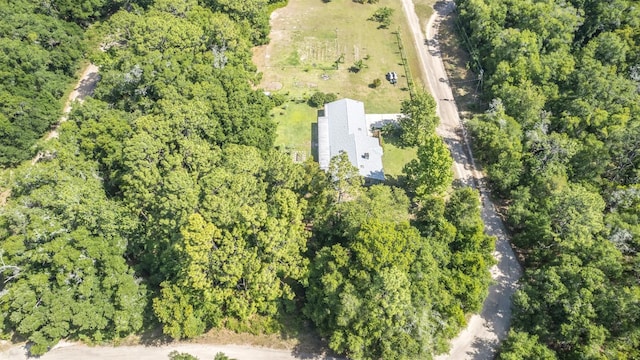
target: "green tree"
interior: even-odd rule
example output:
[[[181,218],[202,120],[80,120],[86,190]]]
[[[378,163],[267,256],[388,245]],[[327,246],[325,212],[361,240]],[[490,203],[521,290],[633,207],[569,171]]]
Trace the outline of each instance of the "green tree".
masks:
[[[537,336],[511,330],[507,338],[502,345],[497,359],[502,360],[553,360],[557,359],[555,353],[542,344],[539,343]]]
[[[368,66],[364,61],[363,59],[358,59],[360,60],[355,61],[353,65],[349,68],[350,71],[356,73],[360,72],[361,70],[367,68]]]
[[[451,293],[459,299],[465,312],[472,312],[479,311],[486,296],[491,279],[488,268],[496,262],[492,255],[495,245],[495,238],[484,234],[484,226],[480,213],[480,205],[478,192],[468,187],[455,190],[445,207],[444,216],[456,229],[455,237],[447,244],[451,253],[451,258],[448,266],[451,272],[451,277],[447,279]]]
[[[204,305],[198,298],[186,293],[179,287],[166,282],[161,284],[161,292],[159,297],[153,299],[153,306],[154,314],[163,325],[163,333],[174,339],[192,338],[201,334],[205,331],[207,325],[203,319],[204,315],[202,310],[198,306],[194,307],[191,303],[195,302],[199,305]],[[213,304],[208,306],[212,307]]]
[[[349,200],[358,196],[364,181],[357,168],[353,166],[346,152],[341,152],[340,154],[332,158],[329,165],[328,174],[332,182],[336,195],[336,202],[338,203]]]
[[[337,100],[337,96],[333,93],[314,92],[308,100],[308,103],[310,106],[319,108],[324,106],[327,103],[329,103]]]
[[[235,360],[237,359],[230,358],[225,354],[221,352],[217,352],[214,358],[214,360]]]
[[[402,143],[406,146],[417,146],[421,145],[424,139],[434,134],[439,121],[435,111],[436,109],[436,104],[432,96],[425,92],[417,92],[411,99],[402,101],[401,111],[404,115],[400,120],[400,125],[402,129],[402,136],[401,134]]]
[[[236,22],[242,25],[249,33],[249,37],[255,45],[259,45],[266,44],[268,40],[269,29],[269,19],[268,6],[269,0],[250,0],[246,1],[224,0],[206,0],[205,3],[211,7],[214,11],[226,13]]]
[[[618,300],[613,294],[613,289],[607,286],[608,282],[603,273],[594,267],[574,265],[570,263],[573,259],[566,258],[566,262],[559,266],[554,266],[541,270],[537,270],[530,275],[535,282],[528,283],[522,291],[516,294],[515,303],[518,307],[518,311],[516,325],[527,321],[534,325],[531,329],[532,333],[538,335],[541,341],[545,342],[553,349],[566,356],[570,353],[586,358],[597,358],[601,348],[609,334],[606,324],[607,317],[605,313],[614,309]]]
[[[0,3],[0,16],[3,20],[0,26],[0,51],[3,55],[0,59],[0,81],[0,167],[15,166],[35,155],[35,143],[59,118],[62,110],[60,100],[71,83],[75,82],[75,72],[86,49],[83,40],[82,29],[56,12],[43,10],[38,4],[25,1],[9,2],[5,0]]]
[[[285,156],[266,156],[254,148],[228,145],[224,150],[220,162],[200,182],[203,192],[199,213],[190,215],[180,231],[180,236],[171,248],[165,249],[165,257],[173,259],[176,265],[163,270],[168,281],[163,283],[161,296],[154,300],[154,310],[163,324],[168,335],[178,338],[198,335],[207,328],[220,325],[225,316],[245,320],[254,315],[272,316],[293,297],[293,288],[306,278],[306,259],[302,256],[308,235],[304,225],[305,204],[291,188],[296,187],[295,172],[303,172],[299,167],[278,165],[278,161],[291,161]]]
[[[388,28],[391,24],[391,18],[394,12],[394,9],[387,7],[381,7],[376,10],[368,20],[375,21],[379,23],[380,23],[380,28]]]
[[[173,350],[175,351],[170,352],[168,356],[170,360],[198,360],[198,358],[188,353],[184,352],[178,352],[177,350]]]
[[[496,109],[470,123],[478,156],[485,164],[492,182],[504,197],[514,244],[519,247],[527,269],[521,290],[515,297],[514,333],[505,345],[504,357],[521,358],[532,352],[536,358],[553,357],[539,345],[545,345],[563,359],[627,358],[638,357],[637,331],[627,325],[638,320],[628,306],[637,296],[637,275],[625,274],[624,268],[638,269],[635,255],[637,210],[627,211],[632,206],[638,175],[638,103],[637,44],[639,11],[635,1],[619,0],[605,2],[576,0],[561,4],[553,1],[508,1],[460,0],[456,4],[477,71],[484,69],[485,98],[501,98],[504,112],[494,119]],[[439,224],[426,222],[430,231]],[[521,131],[509,120],[508,116],[520,125]],[[511,148],[514,143],[521,151]]]
[[[453,179],[453,173],[452,171],[453,161],[446,145],[441,138],[433,135],[425,138],[418,149],[417,159],[410,161],[403,170],[407,176],[407,181],[411,189],[420,197],[444,192],[450,185]]]
[[[129,335],[141,328],[145,303],[145,290],[125,261],[126,243],[135,223],[122,206],[107,199],[99,179],[88,174],[96,173],[95,165],[75,158],[72,154],[77,150],[72,145],[67,148],[58,148],[54,158],[20,170],[12,189],[12,198],[3,210],[0,231],[2,261],[16,267],[12,275],[3,274],[0,302],[4,333],[13,331],[31,342],[30,354],[41,355],[61,339],[70,337],[91,341],[101,341]]]
[[[415,229],[404,223],[384,223],[374,219],[363,225],[358,233],[345,247],[339,244],[321,249],[313,263],[307,293],[308,299],[305,312],[329,339],[329,346],[339,352],[345,352],[355,359],[370,359],[383,358],[406,359],[426,356],[433,347],[434,318],[431,309],[429,288],[416,287],[418,283],[413,284],[410,269],[418,263],[431,270],[431,280],[438,272],[428,251],[417,251],[427,245]]]
[[[473,138],[473,143],[478,159],[484,163],[493,188],[499,195],[506,196],[518,184],[523,169],[522,160],[522,145],[521,141],[522,133],[520,126],[513,118],[505,114],[504,109],[499,101],[493,101],[491,110],[485,114],[476,117],[467,124]]]

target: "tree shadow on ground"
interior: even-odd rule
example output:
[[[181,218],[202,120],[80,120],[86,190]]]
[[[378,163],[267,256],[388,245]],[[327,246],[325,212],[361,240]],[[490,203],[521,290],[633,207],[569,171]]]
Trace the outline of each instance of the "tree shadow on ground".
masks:
[[[289,311],[280,311],[278,317],[278,321],[280,328],[279,336],[283,339],[288,340],[295,339],[297,343],[291,351],[292,355],[298,359],[345,359],[332,351],[325,340],[319,333],[313,322],[305,317],[302,312],[303,304],[302,300],[295,300],[290,303]],[[303,290],[299,288],[298,291]]]
[[[153,347],[165,345],[174,342],[174,339],[164,334],[162,330],[162,325],[156,324],[148,327],[145,331],[141,333],[139,339],[139,343],[144,346]]]
[[[404,175],[399,175],[395,176],[391,175],[385,175],[385,179],[384,184],[389,186],[396,187],[404,189],[406,189],[407,185],[406,180],[406,176]]]
[[[434,5],[434,10],[444,16],[443,21],[438,24],[439,30],[434,39],[427,40],[429,47],[437,47],[437,52],[442,58],[449,79],[440,79],[447,81],[451,86],[456,103],[463,117],[469,116],[466,113],[480,113],[486,110],[486,105],[482,100],[482,86],[477,73],[474,73],[470,67],[473,61],[465,47],[461,37],[460,29],[456,25],[457,17],[457,13],[450,8],[450,3],[443,1],[437,1]]]
[[[400,127],[396,127],[397,128],[382,131],[381,136],[385,144],[386,143],[395,146],[399,148],[405,148],[405,147],[401,139],[401,135],[402,131]]]
[[[318,126],[317,122],[313,122],[310,127],[311,135],[311,147],[310,151],[314,161],[317,162],[319,161],[318,158],[319,157],[318,152]]]
[[[472,346],[473,350],[466,353],[469,357],[470,355],[469,359],[476,360],[480,360],[495,359],[495,353],[497,346],[497,341],[493,340],[481,339],[477,339],[473,342]]]

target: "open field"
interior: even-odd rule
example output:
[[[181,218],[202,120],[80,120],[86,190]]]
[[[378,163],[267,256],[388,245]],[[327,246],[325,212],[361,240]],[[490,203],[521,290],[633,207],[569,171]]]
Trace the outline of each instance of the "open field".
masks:
[[[291,151],[304,157],[311,156],[313,130],[317,121],[317,110],[311,107],[304,102],[294,101],[286,101],[282,106],[276,108],[271,112],[278,123],[276,145],[284,148],[284,150]],[[294,158],[294,160],[302,161],[305,159]]]
[[[336,94],[339,98],[348,97],[365,102],[366,113],[399,113],[401,102],[409,97],[408,84],[401,60],[397,32],[403,42],[412,78],[420,80],[420,69],[414,47],[411,45],[408,28],[402,9],[401,2],[396,0],[382,0],[377,4],[359,4],[349,0],[334,0],[325,4],[319,0],[290,0],[286,7],[274,11],[271,18],[270,44],[254,49],[253,60],[263,75],[259,87],[267,91],[286,94],[289,100],[272,112],[278,127],[276,144],[297,154],[294,158],[299,160],[312,156],[312,130],[316,120],[316,110],[305,104],[304,100],[317,91]],[[390,175],[399,176],[405,163],[415,156],[415,150],[398,148],[391,145],[385,147],[385,167]],[[387,29],[379,28],[379,23],[368,20],[377,8],[386,7],[394,9],[391,26]],[[395,86],[386,81],[385,74],[393,70],[400,76]],[[360,59],[367,66],[358,72],[349,71],[350,67]],[[427,8],[432,0],[415,0]],[[372,86],[374,79],[380,79],[383,83],[377,87]],[[419,81],[415,86],[423,88]]]
[[[253,60],[264,75],[260,86],[266,90],[288,93],[290,97],[297,98],[308,96],[316,91],[331,92],[335,93],[340,97],[349,97],[363,101],[368,112],[380,112],[391,113],[399,111],[400,101],[408,97],[407,85],[404,77],[395,33],[397,26],[403,22],[400,4],[392,0],[382,0],[379,5],[358,4],[348,0],[337,0],[327,3],[317,0],[291,0],[286,7],[276,10],[272,15],[272,30],[270,34],[271,42],[265,46],[256,48]],[[396,9],[393,16],[393,21],[389,29],[377,29],[378,23],[367,20],[378,7],[387,6]],[[385,81],[384,76],[388,71],[395,71],[402,77],[395,87]],[[356,73],[348,70],[357,60],[363,60],[367,67]],[[383,80],[382,85],[375,89],[370,86],[375,78]],[[336,71],[334,65],[339,58],[343,58]]]

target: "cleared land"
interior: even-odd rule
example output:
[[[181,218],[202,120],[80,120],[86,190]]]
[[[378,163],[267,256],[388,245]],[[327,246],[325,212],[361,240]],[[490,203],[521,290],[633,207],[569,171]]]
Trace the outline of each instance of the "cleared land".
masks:
[[[363,101],[367,113],[399,113],[401,101],[409,97],[407,79],[403,69],[396,32],[400,32],[411,72],[420,71],[417,59],[409,38],[402,38],[402,34],[409,34],[401,4],[398,0],[382,0],[377,4],[359,4],[349,0],[336,0],[326,3],[319,0],[290,0],[288,5],[271,13],[271,43],[254,49],[254,62],[263,75],[260,87],[267,91],[286,94],[289,100],[272,113],[278,125],[278,136],[275,144],[294,152],[294,160],[303,160],[312,155],[317,110],[306,105],[305,99],[315,92],[335,93],[340,98],[347,97]],[[402,167],[415,156],[415,149],[400,149],[392,145],[385,147],[385,171],[392,176],[400,175]],[[367,19],[380,7],[394,8],[391,24],[388,29],[379,28],[379,23]],[[385,74],[390,71],[398,72],[399,80],[395,86],[386,81]],[[360,59],[367,66],[358,72],[351,71],[350,67]],[[381,79],[381,85],[375,88],[372,84],[375,79]],[[337,59],[341,60],[336,68]]]

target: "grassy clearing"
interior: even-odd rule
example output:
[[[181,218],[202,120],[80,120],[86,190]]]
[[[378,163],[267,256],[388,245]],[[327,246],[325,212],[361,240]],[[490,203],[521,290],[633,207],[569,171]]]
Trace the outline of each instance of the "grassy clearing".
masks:
[[[271,38],[271,44],[256,50],[254,60],[264,75],[260,86],[270,91],[277,90],[280,86],[293,97],[306,97],[316,91],[332,92],[342,97],[350,97],[364,101],[368,112],[398,112],[400,100],[408,97],[405,79],[401,79],[396,87],[385,81],[376,90],[370,86],[375,78],[383,80],[386,72],[391,71],[402,73],[396,38],[394,32],[403,19],[400,4],[390,0],[382,0],[379,5],[368,5],[358,4],[348,0],[338,0],[326,3],[315,0],[291,0],[286,7],[278,10],[273,16]],[[394,20],[389,29],[377,29],[378,23],[367,20],[376,9],[382,6],[387,6],[395,9]],[[357,60],[363,60],[367,67],[356,73],[348,70]],[[343,58],[336,71],[334,65],[338,58]]]
[[[417,156],[417,147],[400,147],[400,139],[395,135],[389,133],[383,137],[383,148],[384,152],[382,161],[385,173],[388,176],[397,179],[403,175],[403,169],[406,164]]]
[[[415,158],[417,154],[417,150],[415,147],[405,148],[398,147],[397,145],[385,143],[383,159],[383,164],[385,175],[397,178],[402,175],[404,166],[410,161]]]
[[[317,122],[317,115],[316,110],[305,103],[302,103],[294,101],[286,101],[283,105],[273,110],[273,115],[278,124],[277,131],[276,145],[282,146],[288,149],[303,152],[308,152],[311,148],[312,128],[313,124]]]
[[[304,100],[317,91],[336,93],[338,98],[349,97],[364,102],[367,113],[399,113],[401,101],[409,97],[406,80],[403,71],[395,32],[399,29],[402,34],[406,33],[403,40],[413,74],[419,69],[409,33],[405,28],[406,23],[400,2],[395,0],[381,0],[378,5],[358,4],[350,0],[335,0],[327,3],[317,0],[290,0],[288,5],[274,12],[271,23],[270,44],[254,49],[254,62],[263,74],[260,87],[268,91],[288,94],[290,99]],[[302,103],[288,102],[273,112],[274,119],[278,124],[278,134],[276,145],[311,154],[311,125],[316,122],[316,111]],[[395,9],[390,29],[378,29],[379,24],[368,20],[375,10],[384,6]],[[395,87],[385,80],[385,73],[395,71],[399,76],[398,83]],[[348,70],[358,60],[363,60],[366,67],[358,72]],[[375,79],[382,79],[382,84],[376,88],[371,85]],[[342,58],[336,70],[335,61]]]

